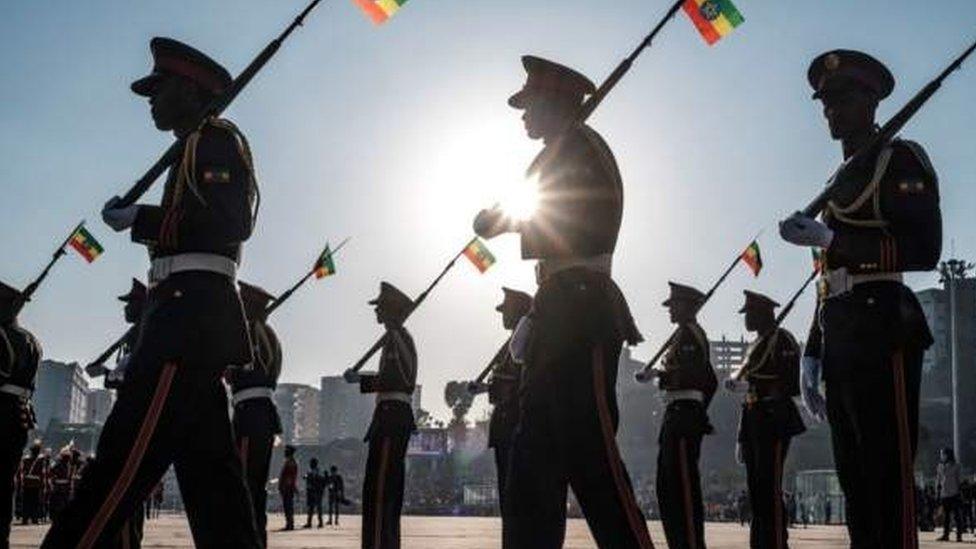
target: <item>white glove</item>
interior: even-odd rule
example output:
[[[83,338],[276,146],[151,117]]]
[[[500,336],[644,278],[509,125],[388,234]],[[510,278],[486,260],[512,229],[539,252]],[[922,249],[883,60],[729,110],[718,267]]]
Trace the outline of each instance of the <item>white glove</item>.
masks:
[[[820,391],[820,382],[822,365],[820,359],[815,357],[805,356],[801,360],[801,377],[800,381],[801,389],[801,396],[804,406],[809,414],[818,421],[821,422],[826,419],[826,405],[825,400]]]
[[[748,388],[748,384],[739,380],[729,377],[731,378],[726,379],[724,383],[725,389],[729,392],[734,393],[738,393],[745,392]]]
[[[655,379],[658,375],[660,371],[655,368],[643,368],[634,373],[635,380],[640,383],[648,383]]]
[[[743,451],[741,443],[737,442],[735,448],[735,460],[737,464],[741,465],[745,465]]]
[[[346,382],[352,384],[359,383],[362,377],[359,372],[349,369],[343,373],[343,377]]]
[[[117,232],[130,228],[134,223],[140,206],[136,205],[123,206],[119,207],[118,204],[122,200],[119,196],[115,196],[106,202],[102,210],[102,218],[105,223]]]
[[[786,241],[799,246],[814,246],[826,249],[830,246],[834,236],[834,232],[820,221],[807,217],[798,211],[779,223],[780,236]]]
[[[499,206],[495,205],[490,209],[484,209],[479,212],[473,223],[474,232],[479,236],[483,238],[489,239],[512,230],[511,223]]]

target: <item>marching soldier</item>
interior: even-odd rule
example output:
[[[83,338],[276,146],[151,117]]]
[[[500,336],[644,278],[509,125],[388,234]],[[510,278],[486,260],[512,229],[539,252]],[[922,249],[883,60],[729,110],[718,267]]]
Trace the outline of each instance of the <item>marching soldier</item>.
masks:
[[[409,438],[416,428],[412,407],[412,395],[416,387],[417,365],[417,354],[413,338],[402,324],[413,306],[412,300],[392,284],[382,281],[379,296],[368,303],[375,306],[377,322],[385,325],[386,333],[377,374],[362,374],[349,370],[343,375],[348,383],[359,383],[361,393],[376,393],[376,408],[365,439],[369,446],[363,490],[362,546],[365,549],[387,549],[400,547],[400,521],[405,477],[405,456]]]
[[[152,265],[149,277],[150,290],[141,329],[127,368],[129,375],[101,434],[96,456],[74,498],[46,536],[43,547],[94,547],[108,542],[141,505],[171,463],[175,466],[196,546],[260,547],[252,506],[234,444],[221,375],[228,365],[244,365],[253,361],[246,323],[234,282],[243,244],[252,232],[257,189],[249,149],[243,135],[228,121],[211,118],[197,126],[197,114],[232,82],[226,69],[199,51],[172,39],[154,38],[150,45],[154,61],[153,73],[131,85],[136,94],[148,97],[155,126],[185,140],[184,154],[170,169],[160,205],[123,205],[117,197],[108,202],[101,213],[106,223],[119,232],[130,228],[133,241],[148,246]]]
[[[660,432],[656,487],[662,522],[669,547],[695,549],[704,548],[704,514],[698,463],[703,436],[713,431],[707,413],[708,408],[717,387],[717,380],[710,361],[710,350],[707,336],[695,317],[705,295],[695,288],[670,282],[670,297],[662,305],[669,308],[671,321],[678,326],[677,336],[662,360],[663,370],[657,373],[658,381],[666,406]]]
[[[17,316],[23,304],[23,294],[0,281],[0,411],[0,438],[4,441],[0,464],[0,541],[0,548],[7,547],[13,512],[15,481],[19,492],[23,494],[23,478],[18,472],[30,429],[34,428],[34,415],[30,400],[33,391],[36,373],[41,357],[41,348],[35,337],[17,323]]]
[[[133,326],[125,335],[125,340],[119,349],[116,360],[116,367],[112,370],[105,372],[105,388],[120,389],[123,383],[125,376],[139,332],[139,327],[145,307],[147,296],[147,289],[141,281],[133,278],[130,290],[127,294],[118,297],[118,300],[124,303],[124,317],[126,322]]]
[[[338,469],[334,464],[330,468],[328,478],[328,525],[332,525],[339,526],[340,506],[349,503],[345,498],[343,477],[339,474]]]
[[[866,163],[849,167],[842,176],[843,185],[824,210],[821,222],[796,214],[780,223],[781,237],[795,245],[821,247],[825,259],[818,305],[802,362],[801,391],[811,414],[830,421],[836,467],[845,497],[848,530],[853,547],[917,548],[913,467],[918,431],[918,411],[922,354],[934,341],[914,293],[902,283],[904,271],[932,271],[941,255],[942,229],[937,176],[922,146],[910,141],[897,139],[872,154]],[[883,64],[867,54],[849,50],[834,50],[816,57],[808,70],[808,80],[821,104],[833,139],[841,141],[844,158],[851,156],[877,132],[875,114],[878,103],[892,92],[895,79]],[[821,367],[826,389],[826,402],[820,392]]]
[[[521,375],[521,366],[511,357],[510,346],[511,340],[508,340],[491,365],[491,376],[486,384],[480,384],[471,387],[475,393],[487,391],[489,396],[489,403],[493,405],[488,432],[488,447],[494,449],[500,512],[504,531],[509,528],[506,479],[512,440],[518,420],[518,394]],[[504,295],[504,301],[496,307],[496,311],[501,313],[503,326],[506,330],[513,331],[524,316],[528,314],[532,304],[532,295],[509,288],[502,288]]]
[[[804,433],[805,427],[792,397],[799,396],[799,346],[791,333],[784,328],[775,328],[774,310],[780,305],[765,295],[745,290],[745,304],[739,312],[744,314],[745,328],[760,335],[751,346],[739,375],[726,381],[727,387],[736,392],[747,383],[747,393],[743,403],[738,436],[741,460],[745,462],[752,513],[750,532],[750,547],[766,549],[783,549],[787,547],[787,525],[789,518],[786,512],[782,490],[783,468],[792,437]]]
[[[247,480],[260,538],[267,544],[267,517],[266,513],[267,485],[275,436],[283,431],[273,396],[281,370],[283,357],[278,337],[267,321],[267,309],[274,296],[258,286],[239,282],[240,292],[254,350],[254,363],[247,368],[229,368],[226,378],[232,390],[234,432],[242,464]]]
[[[56,517],[67,503],[71,495],[72,475],[71,458],[70,449],[66,448],[59,453],[57,462],[51,467],[50,474],[50,484],[51,488],[49,502],[49,510],[52,520]]]
[[[651,547],[651,541],[615,440],[618,417],[615,392],[618,358],[623,344],[641,341],[625,299],[611,277],[611,264],[622,217],[623,187],[615,160],[607,144],[592,128],[575,121],[585,96],[594,93],[595,85],[583,75],[561,64],[528,55],[522,61],[528,75],[524,87],[509,99],[509,105],[524,112],[522,117],[528,137],[541,140],[546,144],[529,171],[539,179],[540,208],[527,220],[515,220],[498,207],[480,212],[474,223],[475,232],[486,239],[508,232],[520,233],[523,259],[537,259],[538,292],[523,330],[532,329],[531,335],[515,333],[513,340],[529,341],[515,352],[527,365],[522,381],[519,425],[514,438],[506,498],[511,505],[512,529],[506,546],[530,549],[560,547],[564,539],[567,487],[572,486],[599,547]]]
[[[48,471],[46,459],[41,452],[42,448],[40,440],[36,440],[31,447],[29,455],[23,458],[20,469],[20,484],[22,491],[22,503],[23,507],[22,524],[38,524],[43,517],[44,498],[45,488],[48,481]]]

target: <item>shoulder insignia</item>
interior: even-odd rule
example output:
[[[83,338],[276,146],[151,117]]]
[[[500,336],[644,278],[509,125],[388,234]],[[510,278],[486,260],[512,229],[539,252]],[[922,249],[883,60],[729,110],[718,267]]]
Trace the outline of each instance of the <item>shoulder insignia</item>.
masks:
[[[203,170],[203,183],[227,183],[231,181],[230,170],[225,168],[208,168]]]

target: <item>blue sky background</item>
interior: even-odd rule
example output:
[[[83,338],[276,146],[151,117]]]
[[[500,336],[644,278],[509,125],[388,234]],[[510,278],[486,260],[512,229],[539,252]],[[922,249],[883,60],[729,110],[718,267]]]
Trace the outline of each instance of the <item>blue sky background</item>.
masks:
[[[308,286],[273,318],[286,350],[283,380],[318,385],[319,375],[341,373],[380,333],[366,302],[386,278],[415,296],[469,237],[471,216],[498,198],[499,188],[517,181],[539,146],[524,137],[518,115],[504,101],[522,83],[521,53],[552,57],[601,81],[668,7],[665,1],[536,0],[475,2],[413,0],[386,26],[375,29],[349,0],[325,0],[227,113],[250,137],[264,198],[260,225],[246,248],[242,278],[280,293],[308,266],[326,239],[354,238],[337,260],[339,275]],[[879,108],[883,121],[976,37],[976,3],[966,0],[777,2],[738,0],[746,23],[711,49],[680,12],[590,121],[616,152],[626,187],[625,215],[614,270],[648,341],[634,351],[646,359],[669,334],[661,304],[670,278],[706,288],[759,229],[766,268],[757,280],[743,268],[734,274],[701,316],[711,338],[741,336],[741,289],[756,289],[785,301],[810,268],[809,253],[780,243],[774,221],[807,203],[841,159],[804,78],[809,60],[836,46],[866,50],[886,62],[898,78],[895,94]],[[10,2],[0,23],[0,258],[0,278],[21,288],[38,273],[58,241],[82,217],[107,250],[92,266],[73,255],[59,264],[22,319],[42,340],[48,358],[86,362],[124,330],[116,296],[147,269],[145,251],[102,225],[98,212],[105,199],[126,189],[172,139],[152,128],[146,102],[128,92],[128,83],[149,70],[148,38],[160,34],[191,42],[237,73],[304,5],[292,0],[125,1],[93,0],[84,3]],[[479,370],[505,336],[494,308],[503,284],[533,290],[532,264],[520,261],[515,237],[506,236],[489,243],[500,262],[484,276],[461,262],[409,323],[419,345],[425,407],[445,416],[442,392],[447,380],[468,378]],[[976,59],[957,72],[904,133],[926,145],[941,177],[946,241],[944,254],[976,259],[974,169]],[[787,324],[804,338],[814,297],[805,297]],[[935,285],[937,276],[926,274],[909,277],[916,289]]]

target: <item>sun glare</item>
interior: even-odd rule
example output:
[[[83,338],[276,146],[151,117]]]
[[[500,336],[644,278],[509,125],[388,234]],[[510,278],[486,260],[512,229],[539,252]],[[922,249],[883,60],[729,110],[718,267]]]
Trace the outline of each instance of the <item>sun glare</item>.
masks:
[[[539,206],[538,184],[534,178],[518,181],[506,186],[501,197],[499,202],[506,215],[518,221],[524,221],[531,218],[535,213]]]

